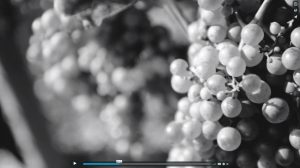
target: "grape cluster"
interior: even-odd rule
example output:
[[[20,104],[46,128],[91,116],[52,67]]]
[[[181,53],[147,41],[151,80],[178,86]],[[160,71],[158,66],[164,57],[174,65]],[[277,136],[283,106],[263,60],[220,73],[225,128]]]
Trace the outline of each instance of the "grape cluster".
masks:
[[[164,127],[168,116],[157,112],[157,110],[170,111],[174,110],[171,102],[166,101],[167,105],[159,106],[163,109],[153,109],[152,105],[156,104],[156,96],[165,99],[176,99],[165,81],[169,81],[168,59],[176,53],[169,32],[165,27],[151,24],[145,10],[133,7],[101,22],[97,20],[102,11],[98,7],[92,13],[91,20],[79,15],[66,15],[56,9],[48,9],[31,24],[33,33],[27,53],[27,59],[36,78],[35,87],[36,92],[40,98],[50,105],[51,114],[47,114],[53,119],[58,131],[58,136],[62,143],[65,150],[74,152],[74,146],[78,150],[85,152],[96,152],[106,147],[118,155],[127,156],[134,158],[140,157],[144,142],[143,137],[149,137],[149,131],[143,134],[141,129],[149,129],[148,124],[155,119],[157,125],[151,125],[151,129],[155,127]],[[67,138],[67,134],[71,134],[70,140],[79,135],[80,139],[76,140],[73,146]],[[59,119],[68,116],[70,123],[59,123]],[[146,97],[145,94],[149,92],[155,96]],[[97,127],[104,128],[97,131]],[[154,118],[152,113],[157,114]],[[153,141],[158,140],[151,137]]]
[[[293,76],[295,83],[299,82],[300,55],[299,50],[299,31],[296,27],[290,35],[291,46],[282,43],[283,38],[287,41],[286,34],[295,24],[283,25],[277,22],[271,22],[268,31],[261,21],[262,14],[266,11],[270,1],[266,0],[260,5],[247,6],[236,1],[226,0],[198,0],[200,18],[188,26],[188,36],[191,43],[188,52],[188,61],[181,59],[175,59],[169,67],[172,74],[171,85],[175,92],[187,95],[178,102],[177,110],[174,120],[170,122],[166,129],[167,134],[173,142],[173,147],[169,153],[168,161],[207,161],[212,160],[229,161],[233,167],[257,167],[262,168],[282,166],[299,166],[299,161],[295,158],[299,156],[299,148],[297,143],[300,142],[299,129],[291,131],[287,123],[294,107],[284,99],[280,97],[273,97],[276,93],[272,94],[272,86],[265,79],[265,72],[277,76],[284,75],[290,70],[295,71]],[[248,14],[252,20],[245,24],[237,11],[248,8]],[[280,132],[275,124],[280,125],[288,134]],[[274,142],[270,138],[272,137],[278,137]],[[297,86],[292,83],[288,86]],[[290,87],[285,90],[294,90]],[[249,15],[256,12],[254,16]]]

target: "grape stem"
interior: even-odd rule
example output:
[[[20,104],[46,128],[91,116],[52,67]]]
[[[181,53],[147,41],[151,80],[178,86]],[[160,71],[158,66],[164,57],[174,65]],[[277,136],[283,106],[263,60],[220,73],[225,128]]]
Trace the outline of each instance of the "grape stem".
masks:
[[[274,41],[276,41],[276,37],[275,37],[272,35],[267,27],[263,25],[261,25],[262,28],[269,38],[273,40]]]
[[[266,11],[272,0],[264,0],[262,4],[255,15],[252,21],[250,22],[253,23],[260,24],[260,23],[262,20]]]
[[[267,61],[271,61],[270,56],[273,52],[273,50],[269,51],[271,52],[265,52],[264,55],[266,56],[267,60]]]
[[[295,18],[287,22],[288,23],[288,27],[286,28],[281,32],[280,31],[280,35],[284,35],[288,32],[289,32],[293,29],[295,24],[294,25],[295,21]]]
[[[237,92],[241,91],[239,90],[240,86],[240,83],[237,81],[236,80],[234,77],[232,77],[232,81],[227,85],[230,85],[232,88],[232,90],[226,92],[228,93],[232,93],[232,97],[234,97],[236,92]]]
[[[234,12],[234,13],[237,21],[241,27],[244,27],[246,25],[242,19],[237,11]]]

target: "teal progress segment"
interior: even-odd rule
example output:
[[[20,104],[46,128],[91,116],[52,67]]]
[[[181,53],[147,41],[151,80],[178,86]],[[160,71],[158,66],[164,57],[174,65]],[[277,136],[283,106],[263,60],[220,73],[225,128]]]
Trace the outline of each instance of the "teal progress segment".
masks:
[[[85,162],[81,164],[84,166],[120,166],[121,164],[114,162]]]

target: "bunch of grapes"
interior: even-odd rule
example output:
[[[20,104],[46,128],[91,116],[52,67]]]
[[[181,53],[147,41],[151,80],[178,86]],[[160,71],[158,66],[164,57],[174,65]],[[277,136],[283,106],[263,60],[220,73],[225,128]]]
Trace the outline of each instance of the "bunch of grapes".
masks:
[[[153,141],[157,140],[141,130],[149,128],[141,122],[149,123],[160,118],[156,125],[152,125],[151,129],[160,125],[160,130],[164,127],[169,116],[155,111],[160,110],[165,111],[173,111],[174,94],[165,81],[169,81],[168,59],[178,52],[175,48],[170,35],[165,27],[157,25],[152,25],[144,9],[131,8],[103,21],[101,17],[102,7],[100,6],[94,9],[89,17],[81,15],[67,15],[56,9],[48,9],[31,24],[33,33],[27,53],[27,59],[36,78],[35,86],[36,92],[41,99],[45,101],[50,112],[46,114],[53,122],[58,131],[57,135],[66,151],[74,152],[74,145],[80,152],[96,152],[105,148],[110,152],[114,151],[118,155],[124,156],[129,154],[133,158],[141,157],[142,146],[150,141],[143,142],[143,136],[151,137]],[[167,101],[163,109],[153,109],[152,105],[156,102],[155,97],[144,97],[148,92],[157,95],[163,99],[172,99],[172,102]],[[77,136],[82,137],[71,144],[70,140]],[[69,122],[61,123],[62,119],[67,117]],[[151,113],[157,114],[152,118]],[[102,128],[97,131],[97,127]]]
[[[188,26],[188,36],[191,43],[188,52],[188,61],[181,59],[175,59],[169,67],[172,74],[171,85],[174,91],[181,94],[188,94],[178,102],[175,118],[166,128],[166,132],[174,144],[169,153],[168,161],[203,161],[214,160],[230,162],[233,167],[257,167],[261,168],[299,166],[299,146],[300,140],[299,129],[293,129],[296,125],[292,116],[299,112],[292,103],[288,102],[289,98],[276,96],[285,91],[295,94],[298,90],[300,75],[300,33],[300,29],[296,27],[297,19],[292,17],[285,18],[289,23],[283,24],[277,20],[268,23],[270,29],[266,29],[266,22],[262,22],[262,18],[269,7],[278,7],[291,10],[284,2],[274,2],[273,6],[270,0],[263,1],[261,5],[257,1],[211,0],[198,0],[200,18]],[[295,83],[289,82],[286,90],[282,85],[281,90],[276,90],[272,92],[271,79],[290,74],[294,70],[293,78]],[[247,13],[247,18],[243,17],[239,13]],[[290,38],[291,45],[286,44]],[[242,20],[248,20],[252,19],[246,23]],[[290,113],[295,110],[295,114]],[[251,15],[254,11],[255,15]]]

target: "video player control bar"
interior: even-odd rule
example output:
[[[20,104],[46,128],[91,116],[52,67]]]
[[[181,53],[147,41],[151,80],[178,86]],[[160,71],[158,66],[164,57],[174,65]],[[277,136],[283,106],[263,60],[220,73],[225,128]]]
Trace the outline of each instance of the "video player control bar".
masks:
[[[124,166],[164,166],[204,166],[229,166],[229,163],[227,162],[126,162],[121,160],[117,160],[114,162],[80,162],[82,163],[77,162],[73,162],[73,165],[76,166],[81,166],[85,167],[96,166],[100,167],[103,166],[109,167]]]

